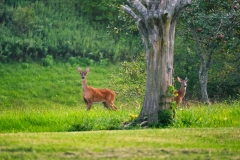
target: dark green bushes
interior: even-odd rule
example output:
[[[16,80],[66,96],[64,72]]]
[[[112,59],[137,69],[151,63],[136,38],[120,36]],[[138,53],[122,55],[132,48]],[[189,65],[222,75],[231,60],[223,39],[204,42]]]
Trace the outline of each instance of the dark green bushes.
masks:
[[[107,28],[106,30],[107,23],[103,21],[91,21],[92,18],[89,13],[80,9],[74,1],[69,2],[63,0],[58,2],[46,1],[47,2],[38,1],[34,2],[30,1],[12,1],[5,4],[3,8],[3,11],[0,16],[0,31],[1,35],[0,44],[0,62],[21,61],[40,60],[50,54],[55,59],[63,59],[67,60],[71,57],[86,58],[99,62],[103,60],[113,62],[132,59],[133,56],[138,54],[142,47],[139,47],[139,39],[132,35],[125,35],[122,33],[115,33],[107,34]],[[103,3],[102,5],[107,5],[107,3]]]

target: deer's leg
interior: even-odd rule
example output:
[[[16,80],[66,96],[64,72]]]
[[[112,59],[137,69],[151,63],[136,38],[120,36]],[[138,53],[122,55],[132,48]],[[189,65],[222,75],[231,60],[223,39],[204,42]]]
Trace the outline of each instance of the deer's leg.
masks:
[[[88,111],[88,103],[87,99],[83,97],[84,103],[85,101],[86,108]]]
[[[113,103],[112,107],[116,112],[117,108]]]
[[[86,104],[87,110],[89,110],[91,109],[92,102],[90,101],[89,100],[87,106]]]
[[[117,109],[114,104],[113,102],[109,102],[108,105],[109,106],[114,110],[116,111]]]
[[[83,98],[86,105],[86,109],[89,110],[90,110],[92,104],[93,103],[85,98]]]
[[[87,99],[83,98],[84,101],[87,106],[88,102]]]
[[[104,106],[104,107],[108,109],[109,107],[106,102],[102,102],[102,103]]]
[[[108,94],[108,96],[106,98],[106,105],[109,107],[107,108],[111,107],[112,109],[116,111],[118,109],[114,106],[114,102],[115,96],[114,94]]]

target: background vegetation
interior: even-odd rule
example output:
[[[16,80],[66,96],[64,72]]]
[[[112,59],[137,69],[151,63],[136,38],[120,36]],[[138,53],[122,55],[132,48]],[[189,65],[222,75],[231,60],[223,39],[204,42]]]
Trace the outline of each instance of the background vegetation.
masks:
[[[140,126],[124,128],[125,123],[136,118],[141,109],[141,105],[145,91],[145,57],[141,39],[136,31],[136,27],[130,25],[131,21],[118,11],[117,5],[126,2],[121,0],[101,0],[97,1],[81,0],[57,0],[53,1],[45,0],[0,0],[0,133],[0,159],[52,159],[61,159],[68,158],[75,159],[84,158],[88,159],[115,158],[139,159],[143,158],[174,159],[239,159],[239,116],[240,112],[239,91],[239,66],[239,37],[236,37],[230,48],[224,45],[225,53],[218,49],[213,56],[213,63],[209,73],[208,89],[210,97],[217,101],[208,107],[198,101],[201,97],[198,71],[200,62],[196,50],[195,44],[189,39],[182,36],[183,26],[179,25],[176,32],[174,68],[174,77],[179,76],[183,78],[187,76],[189,80],[185,102],[176,111],[176,117],[172,125],[164,129],[127,130],[108,132],[104,130],[138,129]],[[118,111],[107,110],[100,104],[94,104],[90,112],[86,112],[81,90],[81,80],[77,70],[78,65],[83,68],[90,67],[91,71],[88,75],[88,84],[94,87],[111,88],[117,93],[116,104]],[[76,131],[96,131],[76,133]],[[179,84],[175,82],[175,86],[179,89]],[[234,9],[238,14],[240,10]],[[240,4],[236,3],[237,9]]]
[[[64,62],[79,63],[90,65],[97,62],[103,64],[124,62],[122,65],[122,70],[120,74],[128,74],[130,70],[125,68],[132,64],[128,62],[133,62],[136,66],[130,69],[136,73],[140,70],[143,74],[145,61],[144,58],[144,48],[141,42],[141,38],[138,34],[134,25],[130,25],[132,21],[121,12],[119,12],[119,5],[127,2],[118,0],[113,1],[103,0],[96,2],[84,0],[73,0],[69,1],[61,0],[56,1],[8,0],[0,0],[0,32],[1,36],[0,43],[0,62],[4,64],[9,63],[22,62],[26,63],[35,62],[47,65],[51,64],[51,59]],[[227,43],[222,44],[213,54],[211,66],[209,69],[208,88],[209,97],[214,101],[220,101],[228,99],[239,99],[240,85],[238,79],[240,75],[239,66],[239,25],[235,25],[235,30],[231,34],[225,35]],[[200,57],[197,53],[195,43],[190,34],[183,37],[183,31],[187,30],[184,25],[186,22],[181,17],[176,32],[174,67],[174,77],[179,76],[183,78],[187,76],[189,80],[186,98],[190,100],[201,100],[200,86],[198,74],[200,63],[201,65]],[[235,15],[239,15],[239,3],[235,2],[227,3],[223,2],[220,7],[215,8],[215,12],[221,12],[228,11]],[[195,25],[204,29],[199,36],[203,39],[206,34],[206,25],[203,20],[193,17]],[[138,90],[140,95],[144,94],[145,83],[144,76],[132,79],[139,83]],[[213,0],[210,2],[201,2],[201,7],[207,11],[206,4],[211,3],[211,8],[214,8],[215,2]],[[131,94],[136,94],[135,89],[128,88],[132,90]],[[238,24],[238,20],[233,18],[234,24]],[[186,15],[191,14],[191,10],[187,10]],[[179,88],[177,81],[174,85]],[[197,10],[202,14],[204,10]],[[227,32],[227,27],[222,30]],[[124,73],[124,65],[126,72]]]
[[[0,0],[0,31],[1,35],[0,44],[1,88],[1,101],[0,103],[2,108],[11,108],[26,106],[34,106],[38,107],[54,105],[58,104],[77,107],[79,90],[71,90],[72,86],[79,86],[80,84],[70,80],[74,78],[75,67],[79,64],[85,66],[100,66],[93,72],[104,72],[99,75],[95,75],[101,82],[93,80],[96,86],[107,87],[106,84],[118,93],[118,99],[121,105],[140,109],[145,91],[145,60],[144,49],[141,43],[141,39],[132,24],[123,13],[119,11],[119,4],[126,2],[117,0],[114,1],[102,0],[98,2],[90,2],[86,0],[73,0],[69,1],[61,0],[56,1],[4,0]],[[240,26],[236,25],[234,32],[226,36],[227,43],[223,43],[224,52],[221,50],[216,50],[213,55],[211,68],[209,70],[208,87],[209,97],[215,101],[219,101],[223,103],[239,99],[240,86],[238,80],[239,76],[239,37],[238,32]],[[187,76],[189,80],[186,97],[187,102],[195,103],[200,100],[201,95],[198,74],[200,63],[200,58],[196,51],[195,43],[190,35],[183,34],[185,21],[180,20],[176,33],[174,68],[174,77],[178,76],[183,78]],[[221,3],[221,7],[215,8],[213,1],[209,2],[212,5],[209,7],[223,11],[230,10],[231,14],[235,15],[239,14],[239,3],[235,2],[229,3]],[[200,18],[193,17],[193,21],[195,25],[202,25],[209,29]],[[205,30],[199,35],[202,39],[207,34]],[[200,4],[202,9],[208,10],[208,6]],[[174,87],[179,88],[179,83],[174,81]],[[190,14],[192,10],[190,9],[183,15]],[[108,81],[104,80],[108,74]],[[229,38],[233,33],[234,37]],[[63,76],[70,74],[69,77]],[[202,10],[196,12],[202,13]],[[226,27],[222,30],[226,31]],[[68,96],[68,98],[62,98]]]
[[[0,22],[1,26],[0,31],[1,35],[0,48],[0,62],[10,62],[14,61],[23,62],[27,62],[33,60],[38,61],[44,58],[48,55],[52,55],[54,59],[67,60],[72,57],[79,59],[87,58],[97,62],[102,61],[109,61],[113,62],[130,59],[138,54],[141,49],[139,46],[139,40],[133,35],[126,35],[122,33],[107,34],[106,28],[109,21],[104,19],[103,15],[93,18],[98,12],[102,12],[103,8],[95,13],[90,12],[89,9],[94,10],[95,7],[99,8],[104,7],[106,11],[107,3],[106,2],[100,6],[93,4],[86,2],[81,3],[72,1],[72,2],[58,0],[60,1],[10,1],[2,2],[2,10],[0,16]],[[87,3],[91,6],[86,5]]]
[[[140,112],[142,99],[141,91],[138,96],[138,84],[132,87],[135,91],[128,91],[122,85],[115,83],[117,87],[110,87],[113,81],[111,77],[113,73],[117,72],[122,68],[118,65],[109,65],[95,64],[91,65],[91,70],[87,77],[88,85],[95,87],[106,88],[113,88],[116,92],[116,100],[115,104],[119,110],[115,111],[105,109],[102,104],[94,104],[91,110],[87,112],[82,98],[81,79],[77,69],[78,65],[53,61],[53,66],[45,66],[35,63],[7,64],[1,65],[0,70],[0,125],[0,132],[67,132],[76,131],[132,129],[132,127],[124,128],[125,123],[135,119]],[[181,128],[190,127],[204,128],[209,127],[236,127],[240,126],[239,115],[240,114],[239,101],[228,100],[209,106],[205,106],[200,103],[188,103],[176,110],[176,118],[171,126],[159,125],[162,127]],[[79,64],[83,70],[87,66]],[[125,85],[131,85],[131,80]],[[137,76],[132,72],[131,76]],[[129,93],[137,93],[133,95]],[[134,126],[138,128],[141,126]]]

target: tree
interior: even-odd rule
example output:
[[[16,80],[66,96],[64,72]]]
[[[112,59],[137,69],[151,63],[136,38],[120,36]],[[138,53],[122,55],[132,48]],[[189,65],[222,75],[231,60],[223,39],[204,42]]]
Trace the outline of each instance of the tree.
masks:
[[[188,39],[193,39],[196,44],[196,50],[201,60],[201,64],[199,68],[199,79],[201,87],[202,101],[209,104],[209,99],[208,95],[207,86],[209,74],[209,70],[212,62],[212,58],[214,53],[219,53],[230,52],[231,44],[236,44],[237,37],[239,37],[239,29],[240,25],[239,20],[239,12],[238,8],[239,6],[239,2],[230,0],[197,0],[193,2],[193,3],[183,15],[182,17],[183,21],[183,25],[185,25],[185,37]],[[225,44],[228,43],[228,45]]]
[[[122,9],[131,16],[133,17],[140,32],[141,33],[143,42],[145,47],[146,57],[146,67],[147,73],[146,88],[143,106],[137,119],[138,122],[145,121],[149,124],[158,124],[159,122],[160,111],[166,110],[170,109],[170,104],[168,103],[172,101],[172,98],[166,97],[165,95],[169,85],[172,85],[173,56],[174,48],[175,29],[178,17],[181,11],[183,11],[190,3],[191,5],[191,0],[145,0],[144,2],[139,0],[129,0],[128,3],[130,4],[131,8],[127,5],[123,5]]]

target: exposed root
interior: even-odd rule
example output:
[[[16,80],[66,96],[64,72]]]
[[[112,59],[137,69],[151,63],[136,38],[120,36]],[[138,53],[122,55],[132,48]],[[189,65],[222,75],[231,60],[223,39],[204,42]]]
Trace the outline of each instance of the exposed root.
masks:
[[[148,121],[144,121],[140,123],[141,128],[142,127],[146,127],[144,128],[148,127]]]

